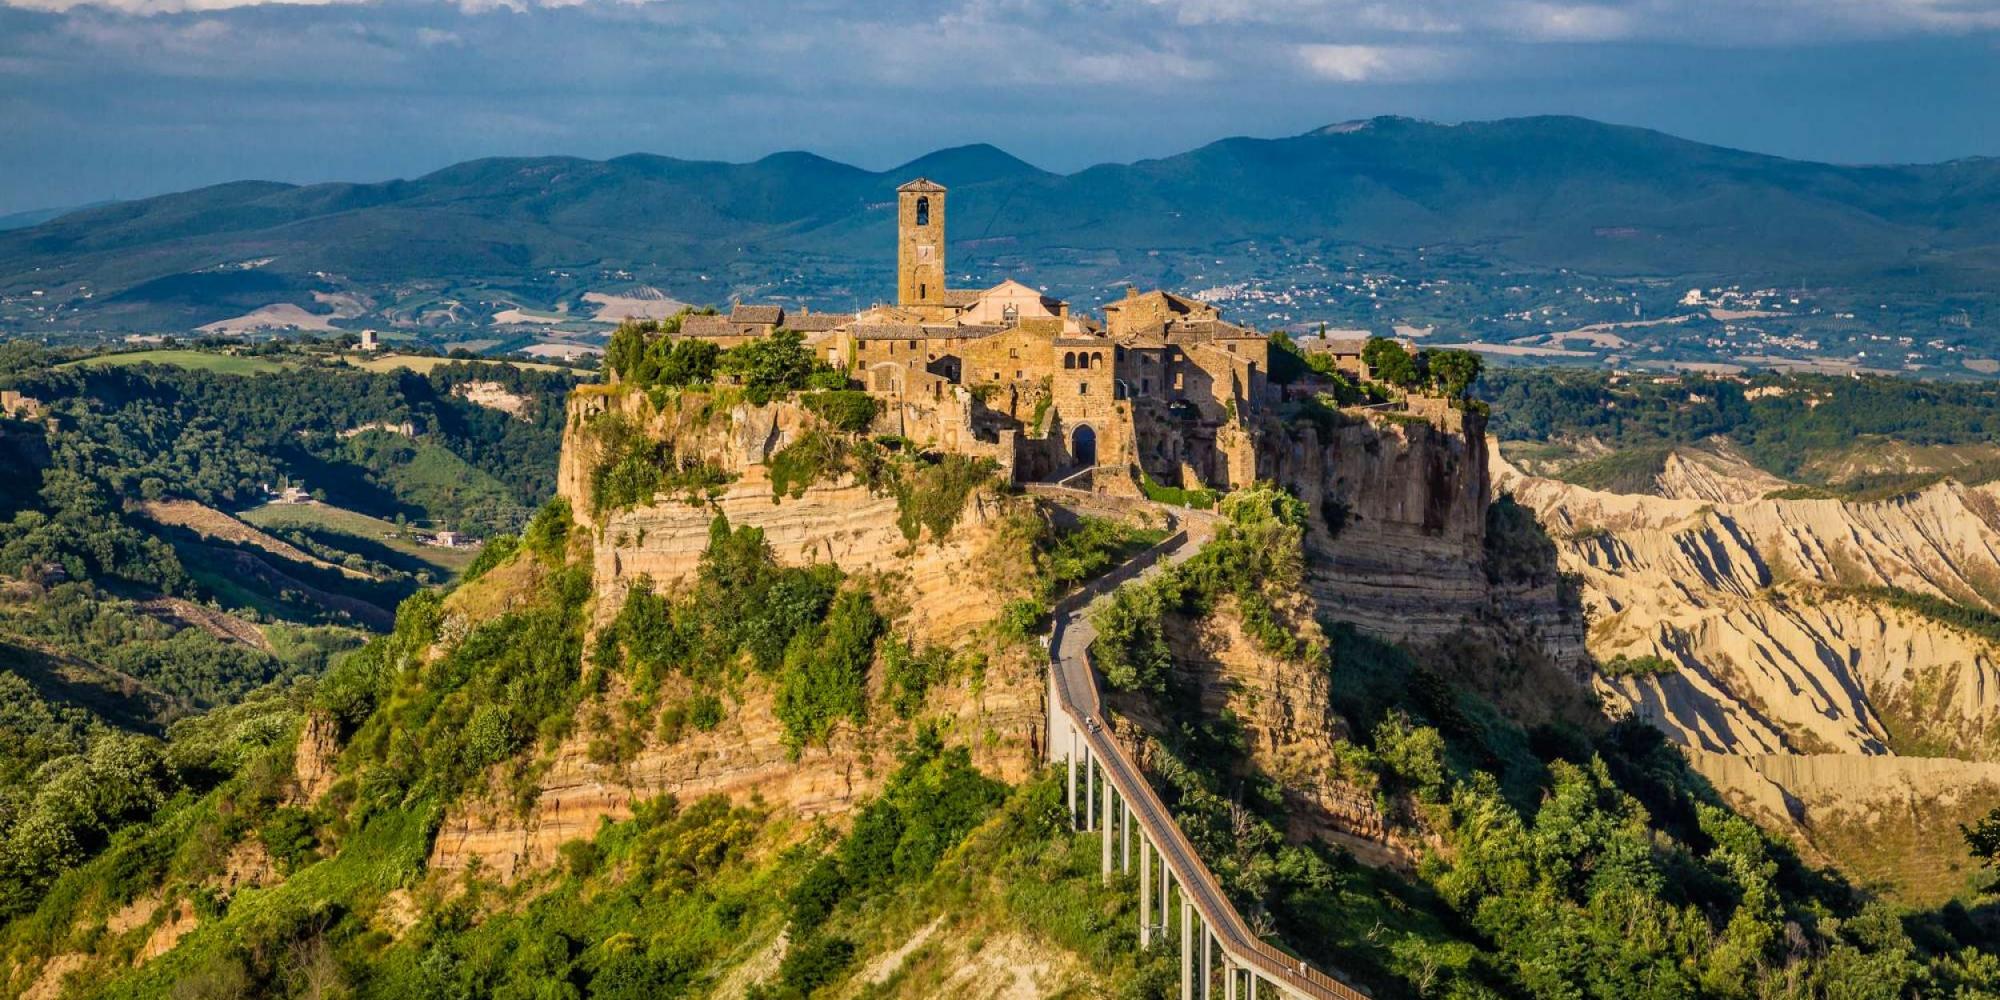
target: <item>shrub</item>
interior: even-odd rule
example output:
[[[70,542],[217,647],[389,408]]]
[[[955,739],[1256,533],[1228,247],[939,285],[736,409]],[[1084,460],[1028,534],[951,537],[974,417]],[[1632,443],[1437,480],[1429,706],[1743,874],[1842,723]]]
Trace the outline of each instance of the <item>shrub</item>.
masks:
[[[884,625],[867,594],[850,590],[836,597],[824,623],[799,632],[787,648],[775,712],[785,727],[787,742],[794,755],[808,742],[825,742],[837,718],[845,716],[860,724],[865,719],[866,673],[873,659],[875,642]]]
[[[1649,654],[1632,657],[1619,654],[1599,665],[1600,672],[1607,677],[1626,677],[1659,676],[1677,672],[1678,664],[1657,655]]]
[[[317,845],[313,822],[305,811],[295,807],[286,806],[274,809],[258,829],[258,837],[281,872],[289,873],[294,871],[312,858]]]
[[[899,526],[907,540],[916,542],[925,528],[929,530],[933,541],[941,543],[954,527],[972,493],[991,480],[997,468],[994,460],[947,453],[933,462],[920,461],[898,468],[893,485],[899,508]]]
[[[802,405],[835,429],[849,433],[863,433],[869,428],[880,412],[880,403],[865,390],[842,389],[808,393],[801,398]]]
[[[849,451],[847,442],[818,428],[806,432],[769,458],[767,468],[771,481],[774,502],[788,495],[794,499],[802,497],[806,489],[818,482],[845,470]]]

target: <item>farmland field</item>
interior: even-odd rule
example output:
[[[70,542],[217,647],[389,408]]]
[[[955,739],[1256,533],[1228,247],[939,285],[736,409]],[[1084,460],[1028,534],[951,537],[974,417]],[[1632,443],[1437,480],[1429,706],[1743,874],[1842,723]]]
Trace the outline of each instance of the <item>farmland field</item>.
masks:
[[[477,556],[477,548],[445,548],[421,544],[413,538],[396,537],[396,526],[392,522],[343,508],[322,503],[308,504],[270,504],[245,511],[238,515],[241,520],[267,530],[288,530],[295,529],[365,540],[426,564],[443,574],[456,575]]]
[[[249,375],[275,372],[287,369],[289,365],[263,358],[247,357],[186,349],[157,349],[144,351],[99,355],[73,363],[77,365],[97,367],[125,366],[152,363],[233,375]]]

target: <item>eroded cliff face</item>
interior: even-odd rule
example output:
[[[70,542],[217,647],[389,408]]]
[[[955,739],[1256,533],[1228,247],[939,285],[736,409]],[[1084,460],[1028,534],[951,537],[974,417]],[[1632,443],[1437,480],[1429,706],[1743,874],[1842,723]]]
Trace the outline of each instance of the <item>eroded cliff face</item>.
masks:
[[[1695,751],[1689,755],[1694,766],[1736,809],[1791,840],[1811,862],[1836,864],[1856,882],[1918,907],[1941,905],[1960,892],[1979,863],[1968,855],[1959,829],[2000,806],[2000,763],[1877,755],[1720,754]]]
[[[897,501],[843,475],[807,485],[800,495],[775,499],[764,462],[810,427],[810,417],[789,404],[724,408],[656,406],[638,393],[574,396],[559,485],[586,536],[600,625],[612,619],[631,585],[643,576],[668,591],[693,578],[718,512],[733,526],[760,528],[777,561],[791,566],[831,562],[851,577],[864,577],[896,632],[919,645],[962,646],[993,620],[1023,579],[1003,535],[1011,508],[1034,501],[974,489],[946,538],[906,537]],[[880,790],[912,725],[887,711],[879,668],[871,673],[868,724],[841,723],[829,743],[792,755],[775,712],[775,681],[754,672],[718,695],[725,705],[723,722],[711,731],[686,730],[670,740],[648,719],[636,752],[605,753],[606,730],[621,725],[618,708],[630,695],[620,680],[578,712],[581,725],[551,753],[524,792],[497,786],[452,810],[436,838],[430,865],[449,872],[475,865],[507,879],[553,863],[563,842],[591,836],[602,820],[628,818],[634,803],[671,793],[685,802],[716,793],[743,804],[757,799],[796,819],[834,818]],[[1045,708],[1041,660],[1022,648],[989,649],[982,671],[930,688],[921,717],[945,722],[948,740],[970,746],[981,769],[1009,781],[1022,780],[1039,759]],[[591,418],[611,411],[671,445],[675,457],[712,463],[739,478],[692,501],[684,495],[662,494],[638,506],[592,514],[589,482],[597,454]],[[697,693],[685,677],[668,678],[658,700],[670,704]]]
[[[1598,679],[1599,690],[1613,706],[1634,711],[1690,747],[1719,752],[1885,753],[1902,746],[1982,758],[2000,750],[1993,734],[2000,723],[2000,655],[1980,636],[1871,597],[1868,587],[1893,587],[1991,610],[2000,567],[2000,487],[1944,483],[1910,496],[1870,503],[1766,499],[1721,504],[1599,492],[1522,474],[1500,461],[1495,487],[1536,511],[1555,542],[1562,570],[1576,574],[1594,614],[1588,646],[1599,661],[1659,655],[1678,668],[1664,675]]]
[[[1731,803],[1795,843],[1810,860],[1835,864],[1855,880],[1915,904],[1936,903],[1963,886],[1968,863],[1955,826],[2000,803],[2000,700],[2000,648],[1987,638],[1912,610],[1869,588],[1893,588],[1992,610],[2000,570],[2000,487],[1943,483],[1911,495],[1871,503],[1772,499],[1769,479],[1731,473],[1726,460],[1669,460],[1656,485],[1665,497],[1606,493],[1524,474],[1495,455],[1495,487],[1535,511],[1593,613],[1588,646],[1597,662],[1659,657],[1673,668],[1662,675],[1596,676],[1595,687],[1612,712],[1632,712],[1683,745],[1696,767]]]
[[[453,810],[438,833],[429,865],[435,870],[458,871],[474,865],[507,880],[554,863],[563,842],[592,837],[601,821],[630,818],[634,804],[671,793],[685,803],[718,793],[739,804],[761,801],[796,819],[835,818],[877,792],[896,767],[897,745],[909,737],[909,726],[877,707],[865,728],[843,723],[827,747],[807,747],[795,760],[788,751],[783,724],[775,717],[773,681],[754,674],[724,696],[725,718],[712,732],[688,731],[672,742],[651,731],[630,759],[593,759],[592,743],[604,735],[598,726],[584,724],[555,751],[532,789],[526,809],[501,788]],[[964,677],[929,692],[924,717],[944,722],[948,740],[970,747],[979,768],[1010,782],[1023,780],[1039,760],[1044,687],[1039,659],[1025,655],[996,657],[978,678]],[[668,698],[694,693],[685,677],[668,680]],[[615,688],[584,712],[617,704],[628,692]]]
[[[1405,846],[1390,839],[1386,822],[1369,794],[1340,776],[1334,742],[1347,736],[1344,722],[1330,708],[1328,674],[1318,660],[1293,660],[1266,654],[1245,633],[1234,602],[1225,602],[1199,620],[1170,620],[1168,629],[1177,688],[1197,693],[1199,713],[1210,719],[1231,715],[1243,728],[1249,753],[1245,765],[1281,783],[1287,798],[1288,836],[1298,839],[1318,838],[1337,844],[1374,863],[1405,865],[1412,858]],[[1125,693],[1108,693],[1107,702],[1153,738],[1164,736],[1170,724],[1153,699]],[[1303,595],[1277,609],[1281,619],[1300,629],[1307,628],[1315,613],[1309,598]],[[1148,748],[1129,740],[1142,760]]]
[[[1476,416],[1451,429],[1420,420],[1355,417],[1325,431],[1315,425],[1269,426],[1262,430],[1258,476],[1284,485],[1307,503],[1310,512],[1308,588],[1324,612],[1368,630],[1397,639],[1424,641],[1457,632],[1482,613],[1490,597],[1481,568],[1488,481],[1483,427]]]
[[[1566,607],[1554,570],[1523,575],[1492,574],[1486,547],[1491,490],[1484,418],[1476,413],[1441,408],[1426,420],[1407,415],[1345,412],[1337,426],[1266,424],[1260,428],[1258,477],[1276,481],[1306,501],[1309,511],[1307,588],[1320,614],[1390,640],[1421,647],[1471,640],[1510,660],[1539,659],[1580,680],[1584,654],[1582,621],[1575,608]]]

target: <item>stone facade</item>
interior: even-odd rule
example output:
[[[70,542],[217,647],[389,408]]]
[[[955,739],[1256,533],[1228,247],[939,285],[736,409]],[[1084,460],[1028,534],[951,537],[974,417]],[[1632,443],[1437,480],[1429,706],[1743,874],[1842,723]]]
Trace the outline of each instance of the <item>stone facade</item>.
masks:
[[[991,456],[1018,482],[1050,481],[1093,468],[1092,484],[1101,491],[1136,493],[1142,476],[1167,486],[1231,488],[1249,483],[1259,468],[1255,422],[1278,402],[1278,388],[1269,382],[1270,343],[1254,329],[1231,323],[1210,303],[1165,291],[1137,291],[1103,308],[1102,319],[1076,314],[1065,301],[1013,279],[982,290],[949,288],[946,261],[947,188],[920,177],[897,191],[897,300],[853,314],[789,315],[777,307],[735,305],[727,315],[687,317],[680,333],[734,347],[784,328],[801,331],[817,357],[846,370],[885,405],[876,433],[901,435],[924,447]]]

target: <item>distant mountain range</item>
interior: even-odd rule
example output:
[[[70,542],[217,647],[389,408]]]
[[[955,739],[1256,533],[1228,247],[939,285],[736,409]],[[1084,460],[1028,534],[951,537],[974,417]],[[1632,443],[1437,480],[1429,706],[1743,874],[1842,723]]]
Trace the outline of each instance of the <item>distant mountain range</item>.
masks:
[[[563,308],[586,290],[645,283],[690,302],[772,294],[831,297],[835,306],[888,295],[893,187],[919,174],[949,185],[953,271],[977,280],[1004,271],[1095,289],[1127,280],[1207,281],[1190,266],[1211,259],[1230,280],[1259,280],[1259,253],[1274,275],[1310,256],[1356,248],[1470,272],[1507,268],[1687,280],[1829,285],[1944,295],[1989,293],[2000,274],[2000,159],[1982,158],[1927,165],[1853,167],[1785,160],[1577,118],[1543,117],[1451,125],[1384,117],[1277,139],[1227,138],[1175,156],[1055,175],[985,144],[944,150],[880,173],[793,151],[738,165],[635,154],[601,162],[561,157],[486,159],[462,163],[410,181],[297,185],[247,181],[90,208],[0,234],[0,329],[190,327],[282,301],[324,313],[331,296],[350,302],[354,323],[485,324],[484,305]]]

